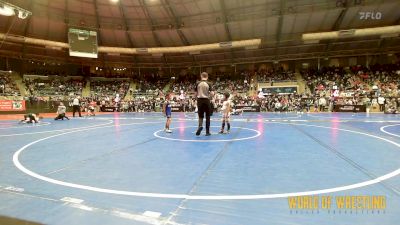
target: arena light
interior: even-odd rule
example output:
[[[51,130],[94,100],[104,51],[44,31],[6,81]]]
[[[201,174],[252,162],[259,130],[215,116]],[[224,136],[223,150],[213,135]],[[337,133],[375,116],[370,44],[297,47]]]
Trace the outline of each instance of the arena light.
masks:
[[[31,12],[22,8],[4,1],[0,0],[0,5],[3,7],[0,7],[0,15],[7,16],[13,16],[17,14],[18,18],[23,19],[25,19],[32,14]]]
[[[30,15],[29,12],[25,11],[18,11],[18,18],[23,19],[25,19]]]
[[[7,16],[11,16],[15,15],[14,7],[13,9],[12,7],[5,5],[2,6],[4,7],[0,7],[0,15]]]
[[[302,35],[302,40],[306,42],[323,40],[336,39],[352,37],[358,37],[373,36],[378,35],[382,37],[391,36],[396,36],[400,34],[400,25],[396,25],[392,26],[378,27],[373,28],[355,29],[345,30],[326,32],[310,33],[306,33]]]

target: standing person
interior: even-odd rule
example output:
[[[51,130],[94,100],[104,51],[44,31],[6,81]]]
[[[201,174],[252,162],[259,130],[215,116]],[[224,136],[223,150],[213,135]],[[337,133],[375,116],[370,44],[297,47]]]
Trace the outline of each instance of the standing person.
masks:
[[[384,111],[385,107],[385,98],[384,97],[380,95],[378,98],[379,109],[381,112]]]
[[[307,98],[306,101],[305,105],[306,103],[306,110],[308,114],[310,111],[311,106],[312,104],[312,100],[309,98]]]
[[[65,115],[66,111],[66,109],[65,105],[61,102],[60,101],[57,111],[57,117],[53,120],[60,120],[58,119],[64,120],[65,117],[68,121],[70,119]]]
[[[314,98],[313,102],[314,100],[313,104],[314,102],[314,112],[318,112],[318,99],[316,98]]]
[[[79,96],[78,96],[74,98],[73,101],[73,117],[75,117],[75,112],[78,112],[79,113],[79,117],[83,117],[81,115],[81,108],[80,103]]]
[[[221,129],[219,133],[222,134],[224,133],[225,123],[227,124],[227,133],[230,133],[230,115],[232,110],[231,106],[231,102],[229,99],[230,95],[229,93],[225,93],[224,96],[224,101],[221,109],[223,118],[222,121],[222,125]]]
[[[211,135],[210,130],[210,120],[211,110],[213,110],[211,107],[210,99],[213,95],[214,94],[212,90],[211,85],[207,82],[208,78],[208,73],[204,72],[202,73],[201,74],[201,81],[197,84],[196,89],[197,102],[198,112],[199,121],[198,122],[198,128],[196,134],[198,136],[200,135],[202,130],[203,130],[203,125],[204,115],[205,113],[206,121],[206,136],[210,136]]]
[[[163,107],[163,112],[167,118],[165,126],[165,132],[168,133],[172,133],[172,131],[170,129],[171,118],[172,112],[172,108],[170,102],[170,96],[168,93],[166,96],[166,100]]]
[[[326,99],[325,98],[321,96],[318,103],[319,107],[319,111],[322,112],[325,110],[326,103]]]

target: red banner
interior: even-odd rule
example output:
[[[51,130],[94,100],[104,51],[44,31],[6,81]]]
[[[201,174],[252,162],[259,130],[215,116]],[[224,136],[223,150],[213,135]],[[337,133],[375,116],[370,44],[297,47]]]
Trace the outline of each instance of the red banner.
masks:
[[[11,100],[0,100],[0,111],[25,111],[26,109],[25,105],[25,101],[24,100],[20,101],[16,100],[17,101]]]

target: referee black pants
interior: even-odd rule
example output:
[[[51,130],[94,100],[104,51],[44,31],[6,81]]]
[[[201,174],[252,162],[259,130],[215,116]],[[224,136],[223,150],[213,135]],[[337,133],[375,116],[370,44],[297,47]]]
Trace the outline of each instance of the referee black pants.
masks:
[[[81,117],[81,113],[80,106],[78,105],[73,105],[73,117],[75,117],[75,112],[78,112],[79,113],[79,117]]]
[[[205,114],[206,120],[206,132],[209,133],[210,127],[210,123],[211,107],[210,100],[207,98],[198,98],[197,101],[198,111],[199,123],[199,127],[202,127],[203,122],[204,118],[204,114]]]
[[[385,105],[383,104],[379,104],[379,108],[381,112],[385,110]]]

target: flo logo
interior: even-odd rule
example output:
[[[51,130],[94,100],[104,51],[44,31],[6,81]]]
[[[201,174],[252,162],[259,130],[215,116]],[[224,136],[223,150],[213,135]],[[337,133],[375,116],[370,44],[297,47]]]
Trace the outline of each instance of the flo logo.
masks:
[[[22,109],[22,103],[19,101],[13,101],[12,104],[12,108],[15,109]]]
[[[359,16],[360,20],[378,20],[382,19],[382,13],[380,12],[359,12]]]

